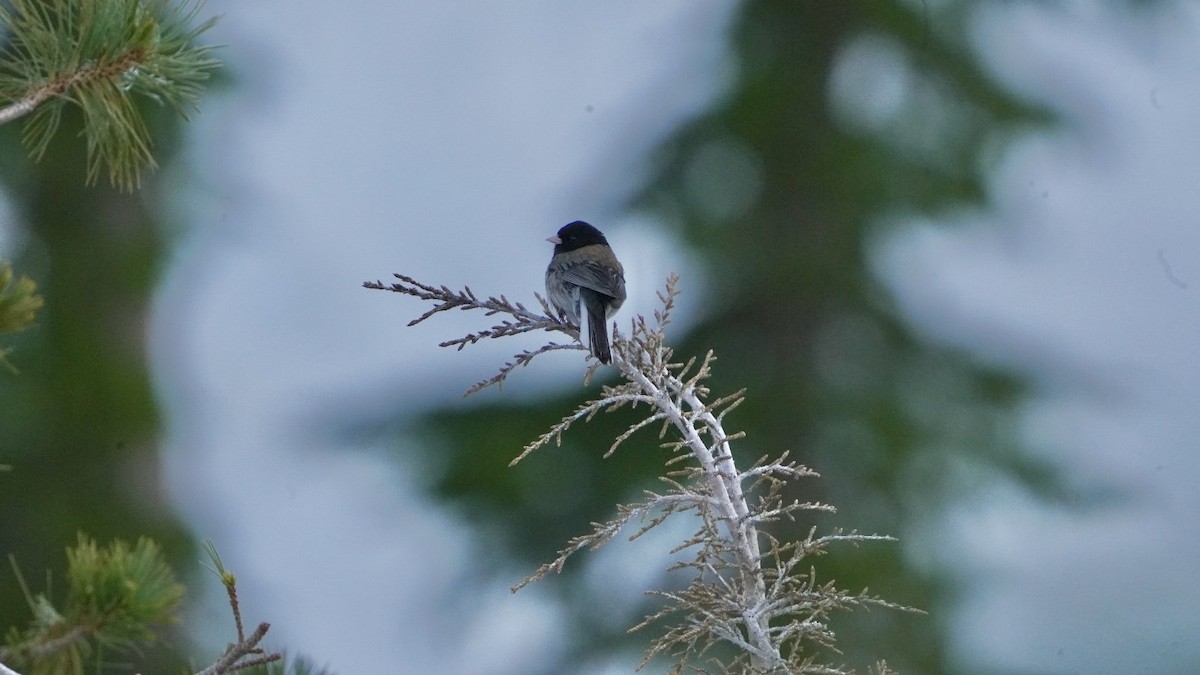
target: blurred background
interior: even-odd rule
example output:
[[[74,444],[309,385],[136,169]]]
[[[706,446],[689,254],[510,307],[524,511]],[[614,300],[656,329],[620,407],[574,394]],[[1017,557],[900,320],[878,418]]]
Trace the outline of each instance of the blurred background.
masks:
[[[457,313],[406,329],[425,308],[414,299],[360,287],[396,273],[527,302],[540,290],[552,232],[575,218],[600,226],[625,264],[631,298],[618,320],[651,312],[669,271],[681,273],[682,303],[671,333],[679,355],[717,351],[716,393],[748,388],[748,401],[730,418],[746,460],[785,450],[823,476],[795,486],[797,498],[833,502],[839,512],[776,534],[801,537],[812,524],[897,535],[900,543],[838,549],[820,561],[820,577],[927,610],[928,616],[878,611],[839,618],[840,663],[859,669],[881,658],[903,673],[1200,673],[1200,540],[1197,524],[1200,286],[1200,8],[1189,2],[762,1],[356,3],[352,6],[210,0],[224,72],[190,124],[154,113],[159,170],[133,195],[84,186],[84,145],[68,128],[38,165],[19,147],[19,126],[0,127],[0,255],[37,281],[47,303],[36,328],[4,340],[22,373],[0,387],[0,510],[0,551],[14,554],[29,578],[60,569],[78,529],[98,538],[154,536],[164,543],[191,592],[181,634],[193,637],[198,661],[211,660],[233,633],[222,588],[199,564],[198,540],[212,538],[239,582],[246,621],[272,621],[272,643],[344,673],[631,673],[651,635],[624,633],[656,605],[641,592],[657,585],[688,525],[577,557],[566,571],[513,595],[507,590],[574,536],[656,483],[662,453],[649,433],[606,461],[599,457],[630,419],[606,415],[511,470],[505,467],[522,446],[591,394],[579,355],[554,353],[513,374],[504,388],[461,399],[462,392],[537,339],[478,345],[456,354],[435,345],[483,325],[485,318]],[[28,612],[14,578],[0,574],[0,626],[25,622]]]

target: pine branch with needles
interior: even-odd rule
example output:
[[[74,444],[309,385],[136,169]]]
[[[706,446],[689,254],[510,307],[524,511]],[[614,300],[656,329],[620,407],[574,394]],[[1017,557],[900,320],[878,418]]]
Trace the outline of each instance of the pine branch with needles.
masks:
[[[75,105],[82,111],[88,151],[88,183],[95,183],[103,167],[113,185],[130,190],[139,184],[141,170],[155,167],[147,125],[134,101],[134,94],[168,106],[185,118],[196,106],[201,89],[219,64],[212,56],[212,48],[197,44],[197,38],[216,23],[216,18],[197,21],[200,4],[191,0],[11,0],[0,4],[0,24],[4,49],[0,52],[0,125],[24,117],[23,140],[35,159],[42,157],[59,128],[66,105]]]

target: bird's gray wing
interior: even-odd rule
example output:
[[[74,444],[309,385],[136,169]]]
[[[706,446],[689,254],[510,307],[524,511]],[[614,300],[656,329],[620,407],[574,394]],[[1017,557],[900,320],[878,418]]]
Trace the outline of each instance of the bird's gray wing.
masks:
[[[625,285],[622,272],[618,269],[591,262],[578,262],[565,267],[561,272],[561,279],[568,282],[620,300],[625,300]]]

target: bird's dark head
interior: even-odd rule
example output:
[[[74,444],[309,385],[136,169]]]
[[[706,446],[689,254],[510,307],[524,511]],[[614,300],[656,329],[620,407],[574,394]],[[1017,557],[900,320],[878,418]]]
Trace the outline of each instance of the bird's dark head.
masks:
[[[554,254],[572,251],[586,246],[598,244],[608,245],[606,238],[598,229],[583,221],[575,221],[564,226],[557,232],[556,236],[548,238],[547,241],[555,244]]]

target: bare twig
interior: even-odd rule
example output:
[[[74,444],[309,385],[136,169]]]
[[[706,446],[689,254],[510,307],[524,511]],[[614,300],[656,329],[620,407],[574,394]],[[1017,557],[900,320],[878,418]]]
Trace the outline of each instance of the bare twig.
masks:
[[[235,623],[237,636],[237,641],[231,644],[217,661],[200,671],[195,675],[222,675],[251,667],[281,660],[283,654],[276,652],[269,653],[258,646],[270,629],[270,623],[261,622],[248,637],[244,635],[243,623],[236,585],[236,576],[225,568],[212,541],[204,541],[204,547],[212,563],[210,567],[220,578],[227,591],[228,599]]]
[[[0,125],[4,124],[19,118],[33,111],[42,102],[51,96],[52,92],[43,88],[43,89],[0,109]]]
[[[407,324],[412,327],[439,313],[454,310],[482,310],[486,316],[502,315],[510,317],[488,328],[439,343],[440,347],[453,347],[458,350],[485,339],[493,339],[540,331],[563,333],[577,342],[570,344],[548,343],[539,348],[518,353],[493,376],[480,381],[467,390],[464,395],[468,396],[492,385],[501,387],[509,374],[517,368],[528,365],[534,358],[550,351],[567,350],[587,350],[578,341],[579,329],[555,314],[540,294],[533,294],[544,314],[531,311],[522,303],[512,303],[504,296],[479,299],[469,287],[454,292],[447,286],[433,286],[421,283],[408,276],[399,273],[392,275],[400,281],[387,285],[380,281],[364,282],[364,288],[392,291],[433,302],[435,306]]]
[[[196,675],[221,675],[243,669],[276,661],[282,659],[282,653],[272,653],[268,654],[258,645],[266,635],[270,627],[270,623],[262,622],[249,637],[229,646],[220,659],[203,670],[198,671]]]

